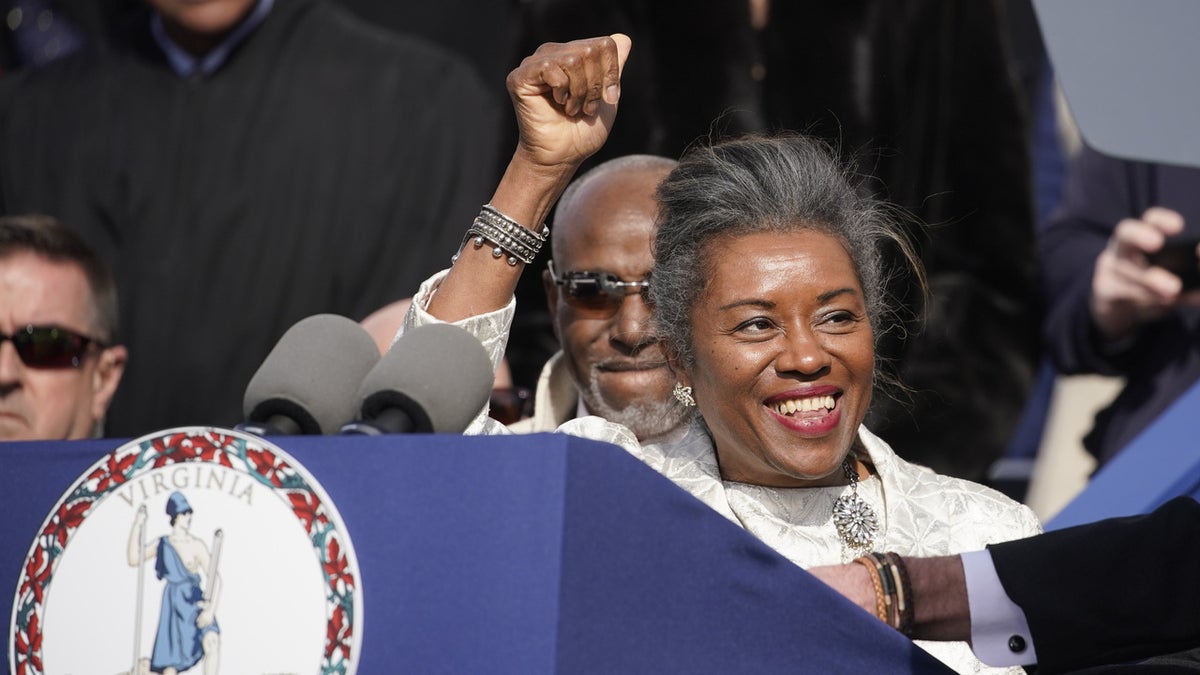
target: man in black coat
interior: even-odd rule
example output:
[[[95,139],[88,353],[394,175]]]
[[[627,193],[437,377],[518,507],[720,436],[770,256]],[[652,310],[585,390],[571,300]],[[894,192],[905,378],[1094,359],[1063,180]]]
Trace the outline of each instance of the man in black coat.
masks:
[[[133,355],[110,414],[108,436],[133,436],[182,423],[232,425],[240,421],[242,393],[252,374],[286,328],[305,316],[329,311],[357,318],[414,292],[419,281],[446,264],[494,182],[496,104],[471,66],[430,44],[369,26],[326,0],[153,0],[130,17],[120,38],[94,45],[35,71],[20,71],[0,80],[0,210],[49,212],[72,226],[115,271],[122,308],[122,332]]]

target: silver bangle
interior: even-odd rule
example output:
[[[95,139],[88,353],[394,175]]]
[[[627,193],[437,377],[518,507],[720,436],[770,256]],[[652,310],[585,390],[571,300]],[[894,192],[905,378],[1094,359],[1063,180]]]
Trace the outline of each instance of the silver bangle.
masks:
[[[538,232],[526,228],[496,209],[490,204],[486,204],[467,231],[459,251],[451,259],[451,263],[456,262],[466,241],[473,238],[475,248],[479,249],[487,242],[493,244],[492,256],[498,259],[508,254],[507,263],[513,267],[519,261],[525,264],[531,264],[548,238],[549,228],[544,223]]]

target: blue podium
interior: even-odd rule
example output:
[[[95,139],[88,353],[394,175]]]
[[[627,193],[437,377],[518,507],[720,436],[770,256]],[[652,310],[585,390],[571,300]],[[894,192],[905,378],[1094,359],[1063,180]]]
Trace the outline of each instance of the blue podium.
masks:
[[[361,651],[356,663],[358,673],[949,673],[940,663],[619,448],[560,434],[506,437],[412,436],[382,437],[301,437],[272,439],[316,479],[337,508],[356,552],[362,593]],[[31,542],[65,490],[119,442],[0,443],[5,463],[0,511],[6,515],[0,561],[5,590],[14,591]],[[123,548],[129,529],[124,526],[112,536]],[[230,620],[217,611],[224,632],[231,635]]]

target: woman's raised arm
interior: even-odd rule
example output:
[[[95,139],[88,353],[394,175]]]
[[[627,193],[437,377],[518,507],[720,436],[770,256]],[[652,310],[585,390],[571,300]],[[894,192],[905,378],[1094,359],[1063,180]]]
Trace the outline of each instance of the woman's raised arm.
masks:
[[[431,315],[448,323],[499,309],[510,301],[524,264],[520,259],[528,250],[519,241],[510,245],[496,240],[508,221],[534,233],[541,232],[545,218],[581,163],[603,146],[614,121],[620,92],[620,74],[631,48],[631,40],[621,33],[610,36],[560,43],[545,43],[507,76],[506,84],[515,110],[520,134],[517,147],[489,205],[495,210],[481,215],[471,235],[483,237],[481,247],[466,241],[450,272],[426,307]],[[493,250],[501,250],[502,256],[496,257]]]

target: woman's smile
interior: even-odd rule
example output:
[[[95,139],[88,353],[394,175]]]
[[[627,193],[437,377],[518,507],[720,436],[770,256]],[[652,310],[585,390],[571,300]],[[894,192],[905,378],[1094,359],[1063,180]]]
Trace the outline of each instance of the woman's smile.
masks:
[[[790,392],[768,399],[765,404],[768,410],[775,415],[781,425],[801,435],[815,437],[824,435],[835,429],[841,418],[841,410],[837,405],[841,392],[835,387],[818,387],[804,391]]]

